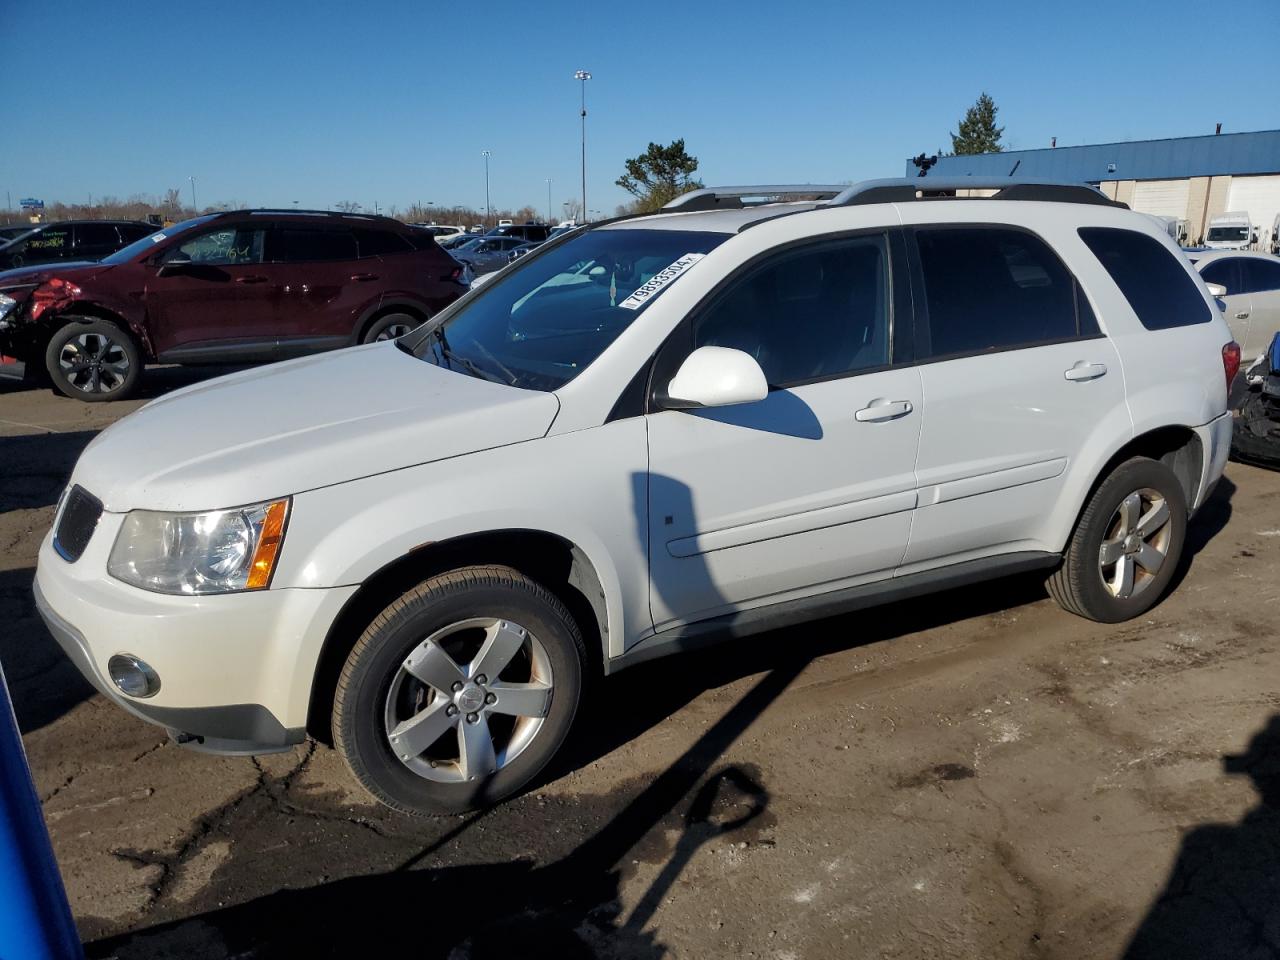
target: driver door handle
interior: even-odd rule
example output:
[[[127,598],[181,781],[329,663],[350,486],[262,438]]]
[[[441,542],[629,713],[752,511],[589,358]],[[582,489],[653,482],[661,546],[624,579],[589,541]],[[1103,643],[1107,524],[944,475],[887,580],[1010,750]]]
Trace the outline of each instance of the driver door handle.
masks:
[[[1063,373],[1066,380],[1073,381],[1087,381],[1099,378],[1107,374],[1107,366],[1102,363],[1079,361]]]
[[[245,275],[237,278],[235,282],[245,284],[254,284],[267,282],[267,277],[256,275]]]
[[[350,280],[357,282],[369,282],[379,279],[377,275],[366,273],[358,273],[351,276]]]
[[[855,419],[860,422],[880,422],[896,419],[910,414],[913,410],[912,402],[905,400],[892,401],[882,398],[877,398],[867,406],[855,412]]]

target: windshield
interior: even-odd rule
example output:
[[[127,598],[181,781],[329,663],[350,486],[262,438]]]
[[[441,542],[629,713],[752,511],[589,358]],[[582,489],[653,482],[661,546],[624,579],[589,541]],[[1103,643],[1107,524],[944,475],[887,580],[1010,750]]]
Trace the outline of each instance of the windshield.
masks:
[[[210,214],[177,223],[148,235],[124,247],[112,254],[104,258],[100,262],[106,264],[119,264],[128,262],[167,238],[213,219],[215,215]]]
[[[1210,241],[1243,241],[1248,239],[1248,229],[1243,226],[1215,226],[1209,228],[1206,239]]]
[[[699,259],[729,237],[726,233],[633,229],[586,231],[534,256],[524,258],[468,299],[447,319],[404,344],[416,356],[442,366],[527,389],[554,391],[570,381],[598,357],[647,305]]]

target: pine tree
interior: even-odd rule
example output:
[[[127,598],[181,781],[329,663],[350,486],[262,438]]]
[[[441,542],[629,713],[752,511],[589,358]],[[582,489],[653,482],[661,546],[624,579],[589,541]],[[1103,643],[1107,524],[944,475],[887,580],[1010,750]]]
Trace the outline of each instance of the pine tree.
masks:
[[[1003,147],[1000,141],[1004,128],[996,126],[996,115],[999,109],[987,93],[983,92],[973,106],[969,108],[959,125],[959,132],[951,134],[953,153],[957,155],[969,155],[1002,152]]]
[[[645,152],[639,156],[625,161],[627,172],[615,182],[638,199],[632,205],[636,212],[651,212],[661,208],[665,203],[690,190],[702,188],[701,182],[693,178],[698,166],[697,158],[686,153],[684,139],[677,139],[667,147],[651,142]]]

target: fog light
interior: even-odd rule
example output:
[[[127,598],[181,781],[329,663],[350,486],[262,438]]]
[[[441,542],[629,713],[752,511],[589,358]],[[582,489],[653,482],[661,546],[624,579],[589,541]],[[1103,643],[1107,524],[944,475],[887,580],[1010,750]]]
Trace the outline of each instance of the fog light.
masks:
[[[127,654],[118,654],[111,657],[108,663],[108,671],[112,681],[126,695],[137,698],[147,698],[156,694],[160,688],[160,679],[151,666],[138,658]]]

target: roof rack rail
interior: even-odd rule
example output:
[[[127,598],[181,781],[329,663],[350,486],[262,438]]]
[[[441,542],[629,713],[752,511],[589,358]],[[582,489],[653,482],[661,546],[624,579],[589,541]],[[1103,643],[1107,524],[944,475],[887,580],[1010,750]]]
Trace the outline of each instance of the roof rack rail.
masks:
[[[661,210],[673,212],[690,212],[720,209],[735,209],[783,200],[813,199],[820,201],[828,201],[848,190],[848,185],[794,184],[790,185],[764,185],[716,187],[699,189],[684,194],[667,203]],[[748,203],[743,201],[757,198],[757,203]]]
[[[965,177],[944,178],[922,177],[869,180],[852,185],[824,204],[834,207],[889,202],[902,202],[953,197],[956,190],[997,190],[989,199],[1006,200],[1032,200],[1092,204],[1128,208],[1126,204],[1110,199],[1098,189],[1086,183],[1005,177]]]
[[[240,213],[247,213],[255,215],[288,215],[311,216],[329,216],[348,217],[356,219],[387,219],[384,215],[362,212],[347,212],[331,210],[319,210],[288,208],[250,208],[242,211],[233,211]]]

